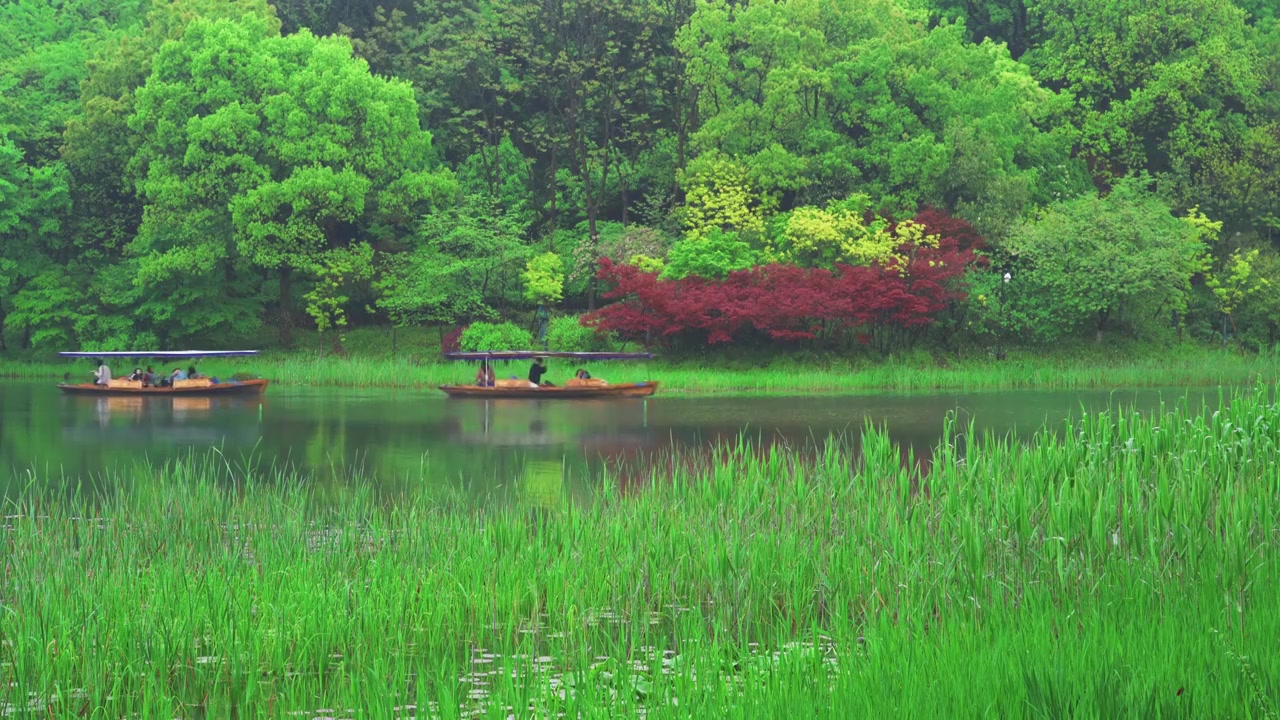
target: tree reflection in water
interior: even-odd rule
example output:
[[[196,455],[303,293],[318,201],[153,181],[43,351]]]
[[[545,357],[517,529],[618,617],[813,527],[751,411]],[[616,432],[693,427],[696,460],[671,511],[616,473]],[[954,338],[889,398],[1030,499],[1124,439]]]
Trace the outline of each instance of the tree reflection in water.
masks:
[[[469,497],[472,501],[510,503],[534,497],[548,499],[552,464],[559,468],[560,498],[568,502],[595,494],[606,479],[624,491],[651,480],[672,477],[671,449],[682,449],[684,462],[715,462],[718,454],[747,440],[751,452],[765,455],[778,445],[801,450],[800,457],[817,457],[831,436],[860,453],[859,437],[868,424],[885,428],[903,464],[927,474],[932,451],[941,440],[944,418],[953,413],[962,427],[972,420],[977,432],[1031,432],[1043,426],[1058,427],[1067,415],[1119,405],[1146,411],[1185,395],[1188,391],[1045,391],[871,395],[840,397],[725,397],[566,401],[449,399],[427,392],[274,388],[263,398],[84,398],[63,396],[50,384],[17,382],[0,387],[0,452],[8,488],[33,467],[49,482],[73,486],[77,479],[131,467],[143,460],[154,465],[214,448],[230,461],[251,469],[297,469],[317,483],[348,483],[354,467],[375,479],[386,493],[431,491]]]

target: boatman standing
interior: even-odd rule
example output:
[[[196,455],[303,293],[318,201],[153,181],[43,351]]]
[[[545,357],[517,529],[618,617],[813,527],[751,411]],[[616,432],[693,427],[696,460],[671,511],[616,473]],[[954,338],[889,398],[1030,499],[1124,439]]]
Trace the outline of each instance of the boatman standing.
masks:
[[[546,373],[547,369],[542,358],[536,358],[529,372],[528,381],[535,386],[542,386],[542,376]]]

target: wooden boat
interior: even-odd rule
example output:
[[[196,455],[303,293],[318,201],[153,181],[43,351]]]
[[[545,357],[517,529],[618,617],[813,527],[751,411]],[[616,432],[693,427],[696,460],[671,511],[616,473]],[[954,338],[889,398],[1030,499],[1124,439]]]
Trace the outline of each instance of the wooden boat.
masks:
[[[652,396],[656,392],[659,383],[654,381],[627,383],[609,383],[599,379],[581,379],[573,378],[561,385],[535,385],[523,380],[495,380],[494,386],[468,385],[440,385],[439,389],[453,398],[517,399],[540,399],[640,398]],[[653,357],[650,353],[606,353],[584,352],[524,351],[457,352],[444,354],[448,360],[477,361],[484,367],[495,361],[513,361],[558,358],[585,361],[640,359],[649,359]]]
[[[262,379],[214,381],[208,378],[199,378],[173,381],[172,385],[158,386],[144,386],[141,381],[124,378],[113,378],[105,385],[90,383],[64,383],[57,386],[64,393],[84,396],[187,397],[234,396],[257,395],[263,393],[268,385],[268,380]],[[63,352],[58,355],[69,358],[141,361],[150,360],[185,362],[207,357],[238,357],[255,356],[259,352],[255,350],[234,351],[124,351],[102,352]]]
[[[265,379],[251,379],[253,380],[219,382],[215,384],[210,381],[176,381],[174,387],[143,387],[140,381],[122,381],[114,380],[107,386],[96,385],[92,383],[72,384],[58,384],[58,388],[66,393],[74,395],[105,396],[138,396],[159,397],[163,396],[188,397],[259,394],[265,391],[269,381]],[[186,382],[193,382],[193,385],[182,385]],[[131,383],[126,386],[119,383]]]
[[[655,393],[659,383],[654,381],[647,381],[638,383],[586,385],[544,386],[531,386],[526,381],[521,385],[512,385],[504,386],[500,383],[494,387],[485,387],[473,385],[442,385],[438,388],[451,397],[464,398],[495,398],[548,399],[626,398],[648,397]]]

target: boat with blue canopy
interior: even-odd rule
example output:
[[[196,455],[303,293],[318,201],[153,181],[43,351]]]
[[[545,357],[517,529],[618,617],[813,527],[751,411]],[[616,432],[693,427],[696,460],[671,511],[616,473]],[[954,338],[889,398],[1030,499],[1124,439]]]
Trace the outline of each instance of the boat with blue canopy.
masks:
[[[550,399],[625,398],[649,397],[655,393],[659,382],[611,383],[599,378],[585,377],[573,377],[561,385],[518,379],[498,379],[492,369],[493,363],[530,360],[534,361],[554,358],[590,362],[613,360],[645,360],[654,358],[651,353],[577,352],[519,350],[515,351],[447,352],[443,355],[448,360],[478,362],[480,366],[478,379],[487,377],[487,381],[464,385],[440,385],[439,389],[451,397],[459,398]]]
[[[67,394],[98,396],[198,396],[248,395],[264,393],[269,380],[259,378],[249,379],[223,379],[203,376],[179,378],[161,374],[149,381],[127,375],[97,378],[92,382],[59,384],[58,388]],[[258,350],[226,350],[220,351],[187,350],[183,351],[112,351],[90,352],[60,352],[58,356],[66,358],[99,360],[100,364],[110,360],[192,362],[207,357],[251,357],[259,354]]]

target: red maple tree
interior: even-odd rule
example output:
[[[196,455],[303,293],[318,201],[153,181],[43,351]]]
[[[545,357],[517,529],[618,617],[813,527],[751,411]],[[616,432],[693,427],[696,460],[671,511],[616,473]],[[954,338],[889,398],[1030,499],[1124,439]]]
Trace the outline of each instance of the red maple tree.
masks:
[[[961,278],[967,266],[976,261],[974,250],[982,240],[966,222],[928,210],[915,219],[940,237],[936,247],[901,245],[901,261],[869,266],[838,265],[834,271],[773,264],[733,272],[723,279],[692,277],[667,281],[633,266],[602,259],[598,275],[608,289],[603,298],[615,301],[583,318],[602,332],[614,332],[623,338],[650,344],[668,344],[679,339],[703,338],[707,344],[735,342],[752,332],[776,341],[811,341],[825,332],[848,331],[864,341],[888,330],[913,330],[931,325],[953,303],[964,300],[967,294]]]

